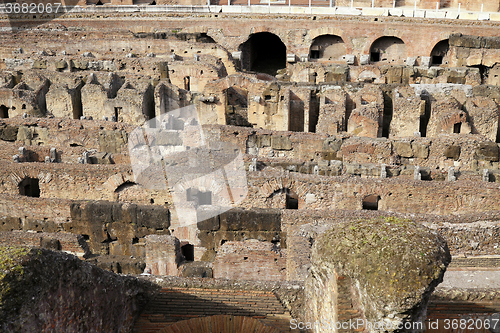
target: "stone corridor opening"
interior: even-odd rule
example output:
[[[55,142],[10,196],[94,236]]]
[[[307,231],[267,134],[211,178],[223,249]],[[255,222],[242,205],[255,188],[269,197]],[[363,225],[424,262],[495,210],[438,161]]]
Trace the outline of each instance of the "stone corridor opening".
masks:
[[[35,178],[25,178],[20,182],[18,186],[19,190],[19,194],[22,195],[32,197],[40,197],[39,179]]]
[[[286,47],[279,37],[277,35],[267,32],[259,32],[261,33],[252,34],[247,41],[240,46],[242,53],[242,69],[247,70],[264,73],[272,75],[276,75],[277,71],[280,69],[286,68]]]
[[[402,60],[407,58],[407,48],[404,42],[400,38],[396,37],[390,37],[387,36],[376,39],[373,43],[370,49],[370,62],[376,62],[393,63],[402,62]]]
[[[346,54],[346,48],[344,42],[340,36],[332,35],[322,35],[315,38],[312,43],[310,48],[309,57],[312,60],[323,60],[334,61],[341,60],[341,57]]]

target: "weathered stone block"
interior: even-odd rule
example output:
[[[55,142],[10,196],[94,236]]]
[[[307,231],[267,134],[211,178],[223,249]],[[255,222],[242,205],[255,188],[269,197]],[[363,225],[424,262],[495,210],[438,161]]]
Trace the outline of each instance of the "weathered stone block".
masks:
[[[93,156],[90,157],[90,163],[93,164],[114,164],[110,154],[108,153],[102,152],[98,152],[100,153],[97,153]]]
[[[40,240],[40,247],[43,248],[51,250],[61,250],[61,244],[59,240],[55,238],[41,237]]]
[[[419,158],[425,159],[428,158],[429,152],[429,146],[426,144],[421,144],[417,142],[412,142],[412,148],[414,157]]]
[[[120,153],[125,146],[127,142],[127,132],[123,131],[101,130],[99,134],[99,150],[103,152],[114,153]]]
[[[493,142],[483,142],[478,145],[478,147],[476,150],[476,155],[478,160],[492,161],[493,162],[499,161],[499,149],[497,144]]]
[[[323,143],[323,151],[327,152],[331,152],[335,153],[340,150],[340,148],[342,144],[342,140],[338,138],[334,137],[330,137],[326,139],[325,139]]]
[[[55,68],[58,70],[62,70],[66,68],[67,68],[68,65],[66,61],[64,60],[59,60],[61,61],[56,61],[55,64]]]
[[[461,149],[460,146],[451,145],[447,147],[444,153],[444,154],[446,158],[451,158],[455,160],[458,160],[460,156]]]
[[[72,63],[72,67],[76,69],[82,70],[86,70],[88,67],[88,61],[86,60],[72,60],[71,63]]]
[[[434,289],[441,281],[447,266],[452,259],[445,240],[435,233],[419,224],[390,217],[368,221],[362,221],[337,223],[314,242],[311,257],[312,265],[305,283],[305,301],[304,310],[306,320],[313,322],[334,316],[338,313],[340,300],[346,300],[341,294],[341,286],[346,289],[356,288],[360,294],[351,302],[361,304],[367,320],[373,322],[386,321],[396,325],[421,320],[426,307],[425,303]],[[350,291],[347,297],[352,297]]]
[[[411,142],[407,141],[395,141],[394,143],[394,147],[396,151],[396,153],[402,157],[406,157],[408,158],[413,157],[413,152],[411,144]]]
[[[277,231],[281,230],[281,219],[279,210],[275,209],[257,209],[257,208],[248,210],[238,209],[235,208],[220,215],[220,230],[236,231],[240,230],[255,231]]]
[[[153,275],[166,275],[177,276],[178,272],[178,266],[182,260],[182,256],[180,248],[180,243],[178,239],[172,236],[162,235],[149,235],[145,237],[146,245],[146,267],[145,271]]]
[[[197,228],[200,230],[207,230],[214,231],[219,230],[220,226],[219,216],[215,216],[205,220],[201,221],[197,223]]]
[[[183,144],[183,142],[180,136],[180,132],[178,131],[172,130],[174,131],[167,131],[164,130],[160,131],[154,135],[154,142],[152,142],[152,145],[167,146],[179,146]]]
[[[269,135],[262,135],[257,138],[257,146],[260,148],[267,147],[271,146],[271,136]]]
[[[34,60],[32,66],[33,69],[46,69],[47,67],[47,62],[44,60]]]
[[[208,262],[187,262],[182,265],[179,269],[178,275],[182,277],[208,278],[213,278],[213,271]]]
[[[18,133],[19,128],[18,126],[10,125],[5,125],[1,127],[0,128],[0,139],[4,140],[5,141],[16,141]]]
[[[291,150],[292,148],[291,142],[288,136],[281,136],[273,135],[271,138],[271,146],[273,149],[280,150]]]
[[[22,229],[21,219],[17,217],[3,216],[1,217],[0,218],[0,231],[1,231],[23,230]]]

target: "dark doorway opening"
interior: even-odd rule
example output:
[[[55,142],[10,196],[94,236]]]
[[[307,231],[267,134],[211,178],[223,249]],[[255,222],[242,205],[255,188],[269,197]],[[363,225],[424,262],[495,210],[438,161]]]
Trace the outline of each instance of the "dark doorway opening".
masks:
[[[35,178],[24,178],[19,184],[19,194],[22,195],[32,197],[40,197],[39,179]]]
[[[0,118],[9,118],[8,109],[5,105],[0,105]]]
[[[363,199],[363,210],[378,210],[378,203],[380,199],[381,198],[377,195],[369,195]]]
[[[431,52],[431,65],[437,66],[441,65],[446,64],[448,63],[449,41],[448,39],[440,41],[436,44]]]
[[[320,51],[318,50],[311,50],[310,54],[310,58],[313,59],[319,59],[320,57]]]
[[[114,112],[115,120],[118,122],[123,122],[123,108],[121,107],[114,107]]]
[[[370,61],[373,62],[379,62],[380,60],[380,52],[371,52],[370,55]]]
[[[186,244],[181,247],[181,252],[184,257],[186,261],[194,261],[194,246],[190,244]]]
[[[298,197],[294,194],[287,193],[286,196],[286,209],[298,209]]]
[[[431,60],[431,64],[434,65],[439,65],[443,64],[443,56],[432,56]]]
[[[461,130],[461,123],[456,123],[455,125],[454,123],[454,128],[453,133],[459,134]]]
[[[242,61],[243,69],[275,75],[279,69],[286,68],[286,47],[278,36],[268,32],[259,32],[261,33],[252,34],[248,40],[242,45]]]
[[[382,137],[388,138],[390,133],[390,126],[393,116],[393,106],[392,91],[383,91],[384,103],[383,118]]]
[[[426,137],[427,133],[427,127],[430,119],[431,113],[431,100],[430,96],[422,96],[422,98],[425,102],[425,110],[424,115],[420,116],[420,119],[419,130],[421,134],[421,137]]]
[[[188,76],[184,77],[184,89],[190,91],[190,78],[191,77]]]

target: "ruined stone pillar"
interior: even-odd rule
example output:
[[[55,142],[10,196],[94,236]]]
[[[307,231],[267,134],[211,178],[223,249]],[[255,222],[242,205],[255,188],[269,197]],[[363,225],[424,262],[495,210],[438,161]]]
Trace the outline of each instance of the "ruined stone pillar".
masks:
[[[448,176],[447,180],[450,181],[456,181],[455,172],[454,167],[449,167],[448,172]]]
[[[178,266],[182,261],[182,257],[179,240],[176,237],[168,235],[149,235],[145,237],[146,246],[145,244],[146,256],[146,267],[145,272],[154,275],[164,275],[177,276],[178,272]]]
[[[483,169],[483,173],[482,177],[483,181],[488,182],[489,182],[489,176],[490,174],[488,169]]]
[[[383,179],[387,178],[387,175],[386,166],[387,165],[383,164],[381,166],[381,173],[380,177]]]
[[[420,166],[419,168],[419,166],[415,166],[414,171],[414,180],[421,180]]]

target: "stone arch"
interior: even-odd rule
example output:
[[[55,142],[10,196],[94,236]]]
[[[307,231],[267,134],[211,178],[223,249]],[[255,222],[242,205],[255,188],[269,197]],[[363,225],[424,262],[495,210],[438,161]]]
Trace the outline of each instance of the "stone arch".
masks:
[[[379,203],[380,199],[381,199],[379,195],[375,194],[371,194],[364,197],[362,201],[362,209],[365,210],[378,210],[379,208]]]
[[[35,197],[40,197],[40,194],[39,179],[35,177],[36,178],[30,177],[26,177],[18,184],[19,194],[24,196]]]
[[[373,41],[370,47],[370,62],[375,63],[400,63],[406,61],[407,55],[407,48],[405,42],[401,38],[394,36],[383,36]]]
[[[286,187],[284,187],[273,192],[271,195],[266,198],[266,202],[269,208],[292,209],[299,209],[299,199],[297,193],[290,189]]]
[[[431,60],[431,65],[438,66],[443,65],[447,65],[449,62],[449,39],[444,39],[435,44],[430,54]]]
[[[120,189],[124,189],[126,186],[126,184],[136,184],[133,175],[129,174],[125,174],[119,173],[108,178],[104,184],[103,183],[103,187],[107,189],[110,193],[113,193],[120,192]]]
[[[242,52],[241,59],[241,63],[242,69],[251,71],[260,72],[272,75],[276,75],[277,70],[286,68],[286,53],[287,48],[280,37],[273,33],[266,31],[256,32],[251,34],[246,41],[239,46],[240,51]]]
[[[20,186],[24,179],[30,178],[34,179],[38,179],[38,185],[44,184],[48,184],[52,179],[52,173],[38,172],[37,170],[29,169],[25,169],[23,170],[19,170],[10,174],[9,178],[11,183],[15,188],[19,189]]]
[[[336,35],[342,37],[344,33],[342,29],[334,27],[321,27],[323,28],[311,29],[309,32],[309,36],[312,40],[319,36],[324,35]]]
[[[314,185],[309,183],[300,183],[288,177],[277,177],[265,182],[260,188],[259,193],[264,202],[265,201],[276,193],[286,193],[288,188],[288,192],[296,194],[296,198],[298,201],[298,208],[301,209],[305,204],[305,196]]]
[[[311,44],[309,51],[309,59],[327,60],[334,61],[341,60],[341,57],[346,54],[346,47],[342,38],[337,35],[328,34],[324,35],[321,35],[314,38]]]
[[[216,332],[244,332],[267,333],[279,333],[279,330],[271,326],[266,325],[257,319],[250,317],[226,315],[216,315],[212,316],[202,317],[176,322],[160,330],[159,333],[190,332],[205,333]]]
[[[342,29],[334,27],[324,27],[320,28],[314,29],[309,30],[306,42],[310,41],[311,44],[316,38],[321,36],[324,35],[332,35],[340,37],[343,41],[346,49],[346,54],[348,54],[352,53],[353,48],[349,38],[346,38],[344,31]]]

